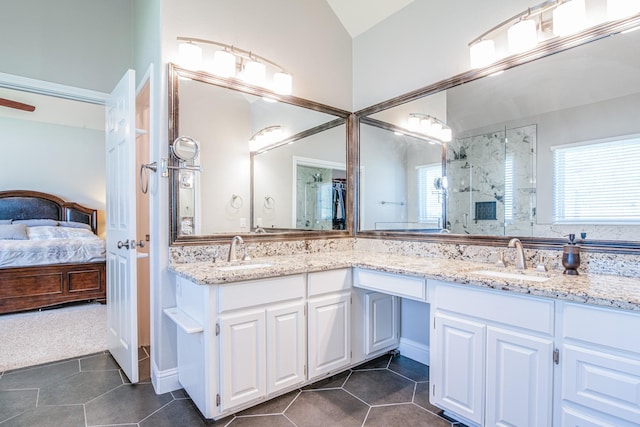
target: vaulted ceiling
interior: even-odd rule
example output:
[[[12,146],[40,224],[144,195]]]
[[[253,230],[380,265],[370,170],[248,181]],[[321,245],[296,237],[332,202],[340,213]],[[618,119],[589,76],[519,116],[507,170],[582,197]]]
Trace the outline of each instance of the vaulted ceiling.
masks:
[[[332,9],[352,38],[356,37],[369,29],[414,1],[415,0],[326,0]]]

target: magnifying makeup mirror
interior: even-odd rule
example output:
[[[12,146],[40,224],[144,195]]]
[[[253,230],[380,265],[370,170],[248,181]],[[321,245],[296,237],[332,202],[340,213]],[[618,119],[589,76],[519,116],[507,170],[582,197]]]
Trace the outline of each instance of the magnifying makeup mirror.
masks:
[[[181,136],[176,138],[171,146],[171,150],[175,157],[182,161],[187,162],[193,160],[197,158],[199,153],[199,146],[197,141],[190,137],[186,136]]]

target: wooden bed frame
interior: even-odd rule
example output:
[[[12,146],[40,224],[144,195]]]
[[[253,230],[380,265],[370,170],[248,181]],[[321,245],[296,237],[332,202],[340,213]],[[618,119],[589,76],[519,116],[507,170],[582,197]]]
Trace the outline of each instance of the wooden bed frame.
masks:
[[[43,308],[73,302],[96,300],[102,303],[106,303],[106,261],[93,263],[40,265],[29,267],[14,267],[0,268],[0,314]],[[0,191],[0,219],[52,219],[62,221],[71,221],[89,224],[93,232],[97,234],[97,211],[75,203],[67,202],[53,195],[33,191],[18,190],[14,191]]]

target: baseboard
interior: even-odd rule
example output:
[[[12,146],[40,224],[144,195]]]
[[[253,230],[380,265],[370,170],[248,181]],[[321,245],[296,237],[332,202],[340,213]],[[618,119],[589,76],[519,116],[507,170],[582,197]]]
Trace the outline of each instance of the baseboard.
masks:
[[[154,389],[157,394],[162,394],[180,389],[182,388],[178,378],[178,369],[176,368],[160,371],[157,367],[154,361],[151,361],[151,378]]]
[[[409,339],[404,338],[400,338],[399,350],[401,355],[426,365],[429,365],[430,355],[430,351],[429,346]]]

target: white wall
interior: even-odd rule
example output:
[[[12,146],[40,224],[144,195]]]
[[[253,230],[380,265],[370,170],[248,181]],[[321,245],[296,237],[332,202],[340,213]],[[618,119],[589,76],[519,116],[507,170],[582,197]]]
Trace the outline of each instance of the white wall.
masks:
[[[492,27],[540,2],[536,0],[512,0],[507,2],[499,0],[476,1],[472,0],[444,1],[414,0],[413,2],[371,29],[354,39],[353,44],[353,100],[354,110],[359,110],[468,70],[469,64],[468,43]]]
[[[133,61],[131,0],[88,1],[84,0],[22,0],[18,1],[2,0],[0,4],[1,11],[0,20],[0,72],[104,92],[110,92]]]
[[[0,117],[0,144],[2,148],[3,165],[0,169],[0,191],[21,189],[38,191],[53,194],[65,200],[72,201],[93,208],[103,210],[105,202],[104,132],[99,130],[90,129]],[[105,232],[104,216],[100,214],[99,233]]]

